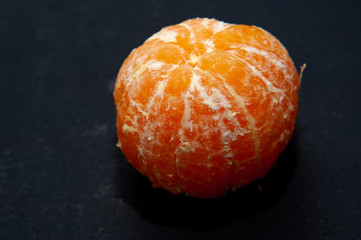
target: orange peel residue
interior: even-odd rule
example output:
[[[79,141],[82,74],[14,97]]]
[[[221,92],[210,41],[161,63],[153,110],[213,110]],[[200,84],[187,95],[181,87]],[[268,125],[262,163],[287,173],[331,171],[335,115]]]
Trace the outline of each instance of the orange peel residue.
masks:
[[[196,18],[175,25],[166,27],[146,40],[144,44],[133,50],[120,69],[114,89],[114,97],[117,114],[117,133],[121,149],[129,162],[141,173],[149,177],[155,187],[161,187],[175,194],[183,193],[202,198],[214,198],[222,195],[229,189],[234,190],[264,176],[272,166],[291,138],[294,129],[298,106],[299,76],[287,51],[277,39],[263,29],[253,26],[228,24],[214,19],[206,19]]]

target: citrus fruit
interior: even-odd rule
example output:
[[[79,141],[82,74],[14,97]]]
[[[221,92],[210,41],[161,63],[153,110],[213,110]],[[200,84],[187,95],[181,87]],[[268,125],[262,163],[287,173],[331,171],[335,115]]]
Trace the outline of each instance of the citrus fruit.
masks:
[[[272,35],[259,27],[243,25],[228,24],[214,19],[197,18],[188,20],[176,25],[166,27],[146,40],[141,46],[133,50],[121,66],[115,85],[114,94],[117,116],[117,128],[118,144],[128,161],[142,174],[148,176],[154,187],[159,187],[167,190],[174,194],[184,193],[201,198],[213,198],[223,195],[229,190],[235,190],[265,176],[287,144],[290,140],[294,129],[298,106],[299,76],[285,47]]]

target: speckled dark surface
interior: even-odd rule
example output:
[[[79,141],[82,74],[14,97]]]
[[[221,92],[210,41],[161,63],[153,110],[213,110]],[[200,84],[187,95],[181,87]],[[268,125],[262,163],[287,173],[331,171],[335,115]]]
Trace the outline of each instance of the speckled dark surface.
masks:
[[[360,4],[355,1],[220,1],[44,1],[2,0],[0,6],[0,239],[280,239],[361,239],[361,132],[360,128],[361,114],[361,25]],[[258,25],[273,33],[287,48],[296,65],[307,63],[300,94],[300,106],[294,138],[269,174],[262,182],[253,184],[239,191],[214,200],[200,200],[179,196],[173,196],[159,189],[152,189],[146,178],[139,175],[125,160],[116,145],[115,112],[112,96],[112,87],[118,70],[127,55],[153,33],[163,27],[197,16],[214,18],[228,22]],[[257,184],[262,184],[263,190],[258,192]]]

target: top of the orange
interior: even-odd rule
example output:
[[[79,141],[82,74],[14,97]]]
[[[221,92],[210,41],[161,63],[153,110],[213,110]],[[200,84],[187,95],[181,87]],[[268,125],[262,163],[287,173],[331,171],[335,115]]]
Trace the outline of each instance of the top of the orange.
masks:
[[[128,161],[143,174],[149,177],[155,187],[161,187],[175,194],[184,193],[203,198],[210,198],[222,195],[229,189],[236,189],[264,176],[274,163],[289,141],[293,132],[298,105],[299,78],[288,52],[277,39],[263,29],[253,26],[228,24],[212,19],[197,18],[164,28],[146,40],[144,44],[132,52],[122,65],[115,85],[114,96],[117,112],[117,124],[119,144]]]

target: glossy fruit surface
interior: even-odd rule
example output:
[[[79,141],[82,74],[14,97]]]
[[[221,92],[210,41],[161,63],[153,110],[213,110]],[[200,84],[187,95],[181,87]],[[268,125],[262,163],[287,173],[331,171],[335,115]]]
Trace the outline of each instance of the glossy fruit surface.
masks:
[[[144,44],[132,51],[121,67],[114,89],[114,97],[117,114],[117,126],[118,144],[129,162],[142,174],[148,176],[154,187],[160,187],[175,194],[184,193],[201,198],[214,198],[222,195],[228,190],[240,188],[265,175],[274,163],[289,141],[294,129],[298,106],[299,76],[287,51],[277,39],[263,29],[253,26],[228,24],[212,19],[203,19],[197,18],[164,28],[146,40]]]

